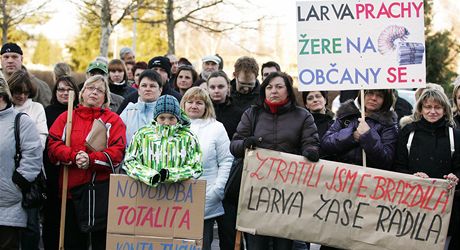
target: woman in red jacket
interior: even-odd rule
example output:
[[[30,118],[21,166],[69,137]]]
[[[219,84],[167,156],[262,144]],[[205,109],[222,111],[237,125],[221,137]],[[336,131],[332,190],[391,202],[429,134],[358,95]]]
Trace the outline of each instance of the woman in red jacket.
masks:
[[[69,167],[68,178],[68,190],[86,183],[90,182],[93,173],[96,173],[96,181],[107,180],[112,171],[110,166],[108,156],[115,167],[122,161],[126,142],[126,129],[124,124],[118,115],[108,109],[110,93],[107,80],[102,76],[96,75],[86,80],[82,89],[79,94],[79,100],[80,104],[73,111],[71,138],[71,147],[65,146],[65,134],[67,115],[67,111],[59,116],[51,127],[49,133],[48,152],[51,163],[61,166],[65,164]],[[92,232],[90,238],[88,233],[84,233],[79,230],[76,214],[70,193],[69,191],[66,211],[65,244],[65,249],[87,249],[90,243],[93,249],[105,249],[106,234],[106,230]],[[107,129],[107,147],[102,151],[98,152],[94,152],[85,146],[85,141],[92,127],[93,122],[97,119],[101,119]],[[107,153],[108,157],[103,153]]]

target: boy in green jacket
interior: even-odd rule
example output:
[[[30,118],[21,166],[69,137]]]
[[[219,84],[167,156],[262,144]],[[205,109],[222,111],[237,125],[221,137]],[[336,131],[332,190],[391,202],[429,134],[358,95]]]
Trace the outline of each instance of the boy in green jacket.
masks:
[[[127,175],[148,185],[153,186],[157,186],[161,182],[178,182],[192,178],[198,178],[202,172],[202,163],[201,161],[202,153],[196,137],[190,130],[190,122],[188,118],[181,110],[178,102],[175,97],[168,95],[163,95],[156,102],[154,110],[154,121],[139,129],[134,135],[132,141],[126,151],[125,160],[123,168],[127,173]]]

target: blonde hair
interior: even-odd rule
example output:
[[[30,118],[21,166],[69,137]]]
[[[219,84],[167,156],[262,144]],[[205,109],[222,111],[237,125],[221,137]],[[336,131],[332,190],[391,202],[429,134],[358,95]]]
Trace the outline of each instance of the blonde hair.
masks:
[[[453,119],[453,115],[449,100],[445,93],[438,90],[439,89],[432,88],[428,88],[423,91],[421,95],[417,101],[413,116],[414,120],[415,121],[419,121],[423,117],[422,112],[422,110],[424,102],[428,100],[432,100],[438,103],[443,107],[444,111],[444,115],[445,119],[451,126],[455,127],[455,123]]]
[[[91,85],[96,83],[100,81],[103,83],[105,89],[105,93],[104,102],[102,106],[104,108],[109,108],[110,104],[110,93],[109,84],[107,78],[101,75],[94,75],[96,76],[92,76],[85,81],[84,84],[84,85],[79,94],[79,103],[82,104],[84,103],[83,97],[82,95],[88,85]]]
[[[180,107],[184,110],[185,110],[185,103],[189,101],[194,99],[198,99],[204,101],[205,105],[205,112],[201,118],[203,119],[216,118],[215,112],[212,101],[207,91],[199,87],[192,87],[186,91],[184,96],[182,98],[180,103]]]

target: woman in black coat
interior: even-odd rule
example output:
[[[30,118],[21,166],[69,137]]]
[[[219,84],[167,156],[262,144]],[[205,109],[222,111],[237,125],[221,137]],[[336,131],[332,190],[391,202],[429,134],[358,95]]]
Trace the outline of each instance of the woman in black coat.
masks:
[[[59,186],[58,182],[59,178],[59,168],[49,162],[47,146],[43,155],[43,159],[45,171],[47,177],[46,181],[47,185],[47,200],[44,205],[43,212],[44,218],[42,235],[44,247],[46,249],[58,249],[59,241],[60,219],[59,215],[61,202],[58,195]],[[78,103],[78,98],[79,90],[73,78],[67,75],[64,75],[57,78],[52,94],[51,104],[45,108],[48,131],[58,116],[67,110],[67,106],[69,95],[69,90],[74,91],[75,95],[73,107],[74,105],[75,108]]]
[[[407,124],[401,124],[402,130],[399,136],[394,165],[394,170],[405,173],[411,174],[423,178],[444,178],[451,182],[450,188],[452,188],[457,184],[460,173],[460,130],[453,129],[454,124],[453,117],[449,101],[446,95],[438,90],[434,89],[425,89],[417,102],[412,119],[407,120]],[[449,235],[458,234],[458,223],[460,223],[458,198],[456,198],[452,207],[451,222],[449,228]],[[458,249],[456,237],[452,237],[452,241],[449,249]]]

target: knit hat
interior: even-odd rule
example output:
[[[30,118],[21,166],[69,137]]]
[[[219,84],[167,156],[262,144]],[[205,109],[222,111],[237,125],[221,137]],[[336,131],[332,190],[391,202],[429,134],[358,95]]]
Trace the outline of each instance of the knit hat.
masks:
[[[168,113],[173,115],[177,118],[178,122],[181,121],[181,115],[180,106],[178,101],[174,96],[168,95],[163,95],[158,98],[155,104],[154,111],[154,119],[156,120],[159,115],[164,113]]]
[[[171,74],[171,64],[168,58],[167,57],[159,56],[158,56],[153,58],[148,62],[148,68],[151,69],[155,67],[159,67],[163,69],[167,72],[169,78]]]
[[[0,51],[0,55],[3,55],[5,53],[16,53],[22,55],[23,55],[23,53],[21,47],[15,43],[7,43],[3,45]]]

